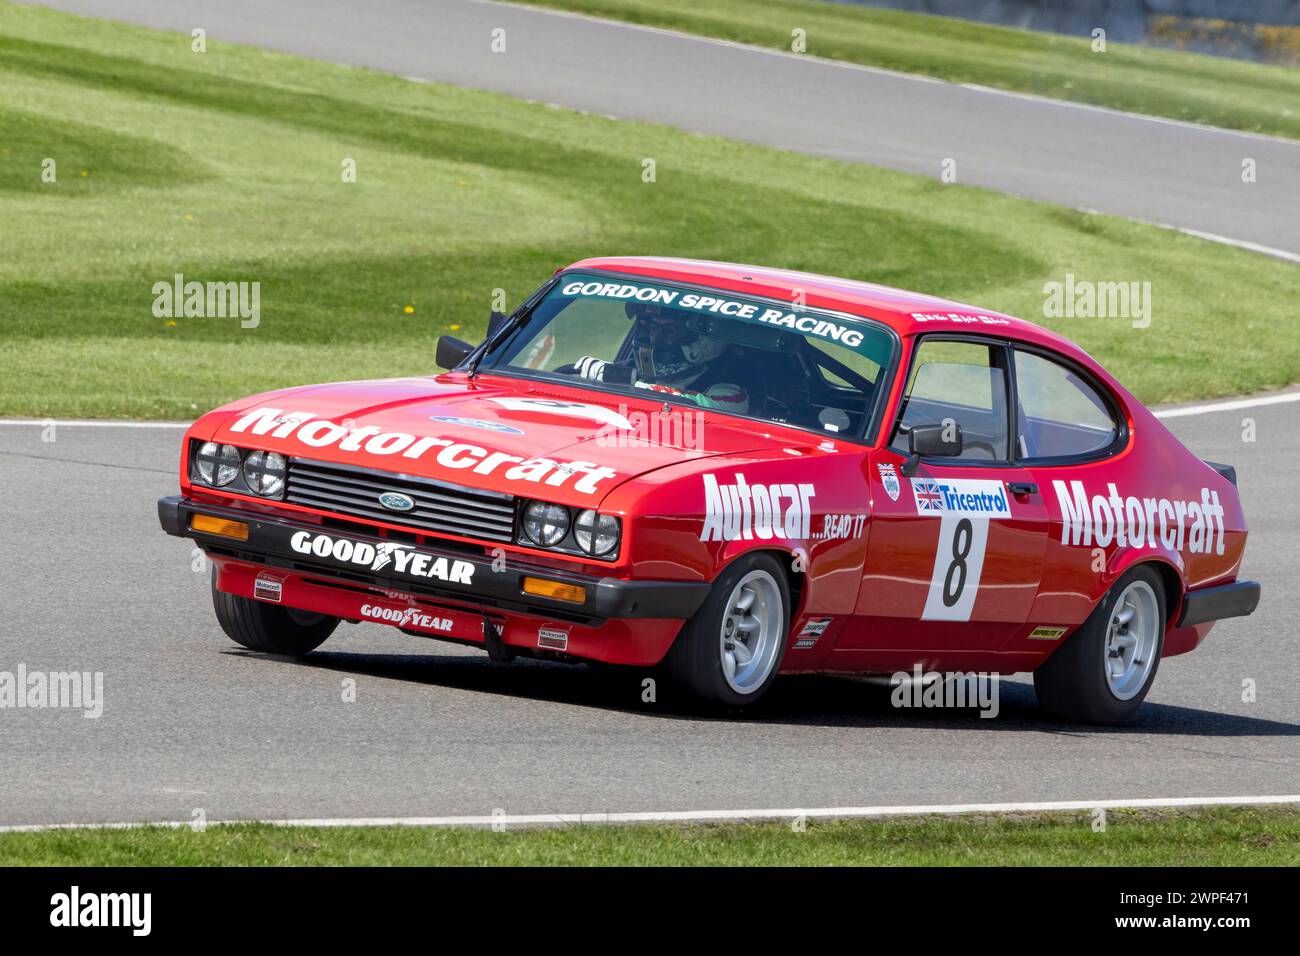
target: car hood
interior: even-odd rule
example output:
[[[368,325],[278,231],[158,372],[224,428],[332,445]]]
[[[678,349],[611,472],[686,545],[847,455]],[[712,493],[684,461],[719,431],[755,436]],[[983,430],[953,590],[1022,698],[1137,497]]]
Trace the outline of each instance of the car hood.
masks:
[[[593,506],[621,483],[663,467],[725,455],[808,446],[806,433],[655,400],[486,374],[473,380],[458,372],[432,378],[412,378],[319,385],[263,394],[220,408],[195,424],[194,437],[279,452],[285,455],[423,477],[573,505]]]

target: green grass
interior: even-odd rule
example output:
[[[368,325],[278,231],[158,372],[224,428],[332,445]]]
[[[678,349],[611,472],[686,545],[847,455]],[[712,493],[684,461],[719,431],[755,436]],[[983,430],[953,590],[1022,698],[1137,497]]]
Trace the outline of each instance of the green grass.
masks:
[[[761,148],[210,41],[206,54],[191,53],[189,37],[0,3],[0,401],[0,415],[186,418],[243,394],[314,381],[430,373],[438,334],[480,335],[497,288],[513,307],[557,266],[595,254],[666,254],[750,262],[860,278],[945,295],[1041,320],[1043,285],[1073,272],[1080,280],[1152,282],[1153,324],[1139,331],[1124,319],[1051,319],[1150,402],[1248,392],[1300,381],[1300,324],[1294,321],[1295,266],[1158,229],[883,170]],[[190,280],[261,282],[261,323],[253,330],[232,319],[154,317],[152,285],[178,273]],[[57,162],[57,183],[40,180],[46,157]],[[357,182],[342,182],[343,160],[356,160]],[[645,158],[656,160],[656,182],[641,179]]]
[[[1294,866],[1300,863],[1300,813],[1293,809],[1216,808],[1196,811],[1109,811],[1104,832],[1095,832],[1091,813],[907,818],[879,821],[809,822],[801,833],[788,823],[679,826],[591,826],[495,832],[482,829],[388,827],[352,828],[287,828],[261,824],[218,825],[197,833],[185,827],[0,834],[0,866],[25,865],[183,865],[629,865],[678,866],[709,865],[1043,865],[1168,866],[1237,865]]]
[[[703,4],[690,0],[519,0],[528,3],[790,51],[795,28],[803,30],[809,55],[1016,91],[1229,128],[1300,138],[1300,71],[1183,52],[1107,42],[1105,52],[1094,52],[1092,35],[1074,37],[987,25],[955,19],[812,0],[712,0]]]

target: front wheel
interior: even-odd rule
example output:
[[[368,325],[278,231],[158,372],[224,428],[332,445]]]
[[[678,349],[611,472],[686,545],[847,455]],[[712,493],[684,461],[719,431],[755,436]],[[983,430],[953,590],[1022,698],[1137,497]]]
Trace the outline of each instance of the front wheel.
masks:
[[[281,606],[225,593],[217,589],[215,568],[211,584],[213,604],[218,621],[231,640],[253,651],[290,656],[301,656],[315,649],[331,635],[339,623],[338,618]]]
[[[1034,674],[1035,689],[1041,706],[1054,717],[1073,722],[1116,725],[1132,720],[1154,681],[1162,650],[1167,619],[1163,584],[1156,571],[1148,567],[1137,567],[1124,574],[1109,590],[1082,626]]]
[[[778,561],[770,555],[756,554],[739,558],[718,577],[703,604],[681,630],[665,661],[670,678],[705,703],[739,706],[753,703],[767,691],[779,670],[786,644],[790,618],[789,584]]]

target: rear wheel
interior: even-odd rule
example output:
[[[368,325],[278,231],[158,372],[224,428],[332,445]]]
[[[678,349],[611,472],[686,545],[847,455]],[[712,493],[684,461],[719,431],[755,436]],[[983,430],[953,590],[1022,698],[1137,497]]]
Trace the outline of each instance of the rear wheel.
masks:
[[[733,706],[752,704],[768,690],[779,669],[788,635],[790,598],[788,583],[779,562],[768,554],[742,556],[719,576],[704,603],[679,634],[665,661],[671,679],[703,702]]]
[[[218,621],[227,635],[235,642],[251,650],[279,655],[300,656],[314,650],[330,636],[339,623],[338,618],[312,612],[298,610],[221,592],[216,586],[216,573],[214,568],[211,586],[213,603]]]
[[[1160,659],[1167,620],[1163,584],[1156,570],[1139,566],[1126,573],[1110,589],[1084,624],[1034,674],[1035,691],[1043,708],[1058,719],[1107,725],[1123,724],[1133,718],[1154,681]]]

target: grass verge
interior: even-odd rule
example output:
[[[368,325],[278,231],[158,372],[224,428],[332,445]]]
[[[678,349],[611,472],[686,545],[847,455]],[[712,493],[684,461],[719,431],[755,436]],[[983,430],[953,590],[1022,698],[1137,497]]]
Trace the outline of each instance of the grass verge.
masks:
[[[212,41],[202,55],[191,51],[189,37],[0,2],[0,415],[187,418],[240,395],[306,382],[430,373],[438,334],[477,338],[497,292],[513,307],[556,267],[592,254],[665,254],[757,263],[865,279],[949,296],[1043,321],[1081,343],[1149,403],[1244,393],[1300,381],[1300,325],[1292,318],[1295,266],[1150,227],[888,171],[703,137]],[[1127,319],[1042,319],[1045,282],[1063,282],[1067,271],[1080,280],[1151,282],[1151,326],[1135,330]],[[179,274],[187,280],[260,282],[260,323],[245,329],[237,319],[155,316],[153,286]]]
[[[789,51],[797,30],[803,30],[807,54],[849,62],[1222,127],[1300,139],[1300,70],[1171,50],[1108,42],[1102,52],[1094,51],[1092,36],[1074,37],[976,23],[958,19],[811,0],[711,0],[706,5],[690,0],[515,0],[521,2]]]
[[[1039,814],[810,822],[801,833],[788,823],[678,826],[591,826],[497,832],[479,829],[388,827],[290,828],[261,824],[217,825],[199,833],[183,828],[54,831],[0,834],[0,866],[25,865],[100,866],[280,865],[537,865],[734,866],[913,865],[1294,866],[1300,863],[1300,812],[1293,808],[1224,808],[1180,811],[1108,811],[1103,832],[1096,831],[1092,814]]]

